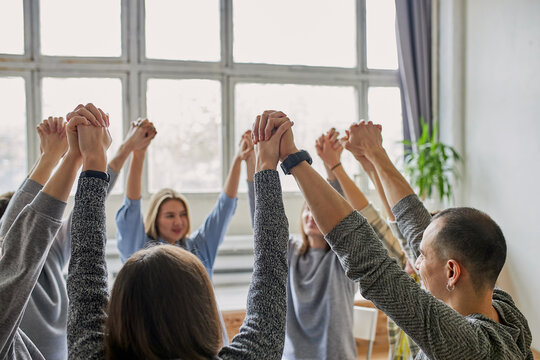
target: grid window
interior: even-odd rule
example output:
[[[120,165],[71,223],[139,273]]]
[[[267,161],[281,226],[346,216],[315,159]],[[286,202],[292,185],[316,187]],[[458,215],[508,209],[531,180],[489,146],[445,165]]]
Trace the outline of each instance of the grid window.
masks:
[[[149,150],[149,175],[150,191],[154,192],[165,187],[173,188],[181,192],[200,192],[219,191],[221,180],[221,94],[220,83],[216,81],[193,79],[185,80],[149,79],[147,94],[147,111],[149,119],[154,123],[158,133]]]
[[[94,0],[90,3],[85,0],[40,0],[41,51],[43,55],[60,56],[99,57],[105,56],[110,57],[119,57],[121,53],[121,0]]]
[[[369,119],[374,122],[382,125],[383,143],[388,152],[390,157],[394,162],[398,162],[403,157],[403,146],[401,142],[403,139],[403,132],[400,89],[397,87],[369,87],[368,98]]]
[[[24,32],[23,9],[23,2],[20,0],[2,0],[0,3],[0,35],[0,53],[22,55],[24,52]]]
[[[25,149],[26,147],[26,111],[25,82],[23,78],[19,77],[0,77],[0,99],[9,99],[9,101],[2,102],[2,109],[4,120],[3,125],[4,129],[0,133],[0,162],[2,171],[0,173],[0,194],[10,191],[15,191],[23,180],[26,175],[27,169],[27,162]]]
[[[236,138],[239,139],[240,134],[251,125],[255,118],[262,110],[279,109],[289,116],[294,123],[295,144],[298,148],[307,150],[312,155],[314,168],[326,176],[323,163],[318,157],[315,150],[315,139],[330,128],[334,127],[343,134],[345,129],[357,119],[356,106],[356,93],[353,86],[322,86],[287,84],[258,84],[248,83],[236,85],[236,92],[235,116],[236,124]],[[280,171],[282,186],[285,191],[297,191],[298,187],[294,179],[290,176],[284,176]],[[344,167],[350,171],[357,169],[353,158],[350,153],[344,152],[342,156]]]
[[[398,68],[397,46],[395,28],[395,0],[366,0],[366,12],[367,60],[367,67],[373,69],[389,69],[394,70]]]
[[[325,1],[297,0],[293,1],[283,0],[266,1],[234,0],[233,10],[234,40],[234,60],[238,62],[321,66],[352,67],[356,66],[356,45],[355,0]]]
[[[145,196],[163,187],[172,187],[183,192],[199,193],[220,191],[241,133],[250,127],[256,115],[269,107],[287,112],[294,120],[297,144],[313,153],[315,168],[325,173],[315,153],[314,140],[331,126],[342,132],[352,122],[364,118],[383,123],[385,144],[391,147],[394,160],[402,153],[402,146],[396,143],[402,135],[395,37],[395,12],[393,0],[286,1],[256,2],[245,0],[211,0],[186,2],[173,0],[148,1],[96,0],[90,4],[82,0],[41,0],[33,1],[5,0],[0,2],[0,33],[10,33],[8,37],[0,37],[0,75],[8,103],[22,120],[16,123],[16,136],[4,141],[16,141],[16,146],[2,147],[1,162],[7,164],[16,180],[25,174],[27,164],[34,162],[38,155],[38,137],[30,129],[48,115],[64,115],[79,103],[93,102],[111,114],[113,143],[108,155],[115,153],[126,130],[122,125],[139,117],[147,117],[156,124],[158,134],[148,152],[142,191]],[[344,164],[352,175],[359,171],[356,163],[344,152]],[[297,192],[297,185],[288,177],[283,189]],[[119,180],[114,192],[123,192],[123,181]],[[18,180],[4,183],[12,187]],[[33,134],[27,142],[26,133]]]
[[[68,78],[46,77],[42,79],[42,117],[46,118],[49,116],[61,116],[65,118],[67,113],[71,111],[79,104],[85,104],[91,102],[102,109],[104,112],[109,114],[110,122],[109,130],[113,141],[107,153],[109,160],[115,154],[122,141],[123,116],[122,101],[122,85],[120,79],[110,78]],[[123,192],[123,180],[120,178],[117,185],[113,189],[113,193]]]
[[[219,1],[215,0],[193,1],[161,0],[159,1],[146,1],[145,5],[146,53],[146,58],[177,60],[220,61],[220,34]]]

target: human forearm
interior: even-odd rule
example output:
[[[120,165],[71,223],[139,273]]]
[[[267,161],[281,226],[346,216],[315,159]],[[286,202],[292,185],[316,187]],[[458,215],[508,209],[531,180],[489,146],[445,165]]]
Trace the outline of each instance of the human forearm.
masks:
[[[303,161],[292,169],[291,172],[299,186],[313,214],[319,228],[324,234],[328,233],[331,229],[335,227],[339,222],[353,211],[351,205],[330,186],[307,162]]]
[[[246,166],[247,177],[247,181],[252,182],[254,181],[255,168],[256,164],[255,156],[253,155],[251,156],[250,156],[245,160]]]
[[[224,186],[224,191],[227,196],[231,198],[236,198],[238,192],[238,188],[240,179],[241,165],[241,160],[237,155],[233,161],[226,180]]]
[[[122,144],[114,156],[109,162],[108,166],[114,171],[118,173],[120,172],[125,163],[125,162],[131,153],[131,149],[127,146],[124,144]]]
[[[77,172],[82,162],[81,157],[68,153],[65,157],[57,170],[43,188],[43,192],[61,201],[67,201],[74,182],[76,177]]]
[[[373,164],[376,170],[389,206],[392,207],[396,205],[399,201],[408,195],[415,193],[407,181],[393,164],[384,149],[380,149],[380,150],[368,155],[366,155]]]
[[[348,175],[341,164],[340,166],[336,167],[333,171],[342,188],[346,198],[353,208],[357,210],[361,210],[367,206],[369,202],[362,192],[354,182]]]
[[[50,155],[45,153],[41,154],[36,164],[30,173],[29,178],[42,185],[44,185],[50,177],[52,172],[57,165],[60,159],[56,156]]]
[[[371,171],[366,171],[366,173],[373,184],[375,188],[383,206],[386,215],[389,220],[394,221],[395,219],[390,206],[386,197],[383,186],[379,177],[374,167]]]
[[[142,173],[144,164],[145,156],[145,151],[138,151],[133,153],[128,174],[128,178],[126,186],[126,197],[132,200],[136,200],[141,198],[142,190]]]

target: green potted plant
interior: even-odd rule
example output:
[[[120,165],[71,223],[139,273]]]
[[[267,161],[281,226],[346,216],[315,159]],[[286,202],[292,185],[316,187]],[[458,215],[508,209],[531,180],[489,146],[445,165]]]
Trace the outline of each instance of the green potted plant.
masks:
[[[457,168],[458,163],[461,161],[461,157],[453,147],[439,142],[438,137],[438,126],[437,122],[434,123],[433,130],[430,135],[429,125],[421,119],[422,134],[416,141],[412,142],[407,140],[401,142],[406,145],[406,150],[404,156],[404,170],[410,179],[411,185],[417,189],[419,196],[423,199],[434,199],[437,193],[441,203],[446,199],[449,203],[453,198],[452,178],[459,179],[459,174]]]

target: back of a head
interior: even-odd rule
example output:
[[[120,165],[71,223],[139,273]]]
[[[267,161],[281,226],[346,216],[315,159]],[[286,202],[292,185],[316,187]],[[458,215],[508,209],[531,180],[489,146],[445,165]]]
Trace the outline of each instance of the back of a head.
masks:
[[[14,194],[14,192],[8,192],[0,195],[0,217],[1,219],[3,215],[8,206],[9,203],[11,199]]]
[[[462,207],[445,209],[434,216],[433,220],[443,221],[434,244],[439,254],[445,258],[453,258],[463,263],[469,272],[475,288],[479,291],[493,288],[505,262],[507,249],[505,239],[501,229],[487,214],[474,208]]]
[[[217,308],[211,283],[204,267],[198,258],[184,249],[169,245],[159,245],[135,253],[125,264],[117,276],[110,298],[106,328],[106,350],[108,359],[206,359],[215,356],[222,346],[221,330]]]

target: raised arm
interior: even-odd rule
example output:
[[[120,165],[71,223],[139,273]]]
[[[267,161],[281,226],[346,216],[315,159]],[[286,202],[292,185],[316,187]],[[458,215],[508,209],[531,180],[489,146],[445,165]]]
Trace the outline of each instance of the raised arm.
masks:
[[[107,193],[108,181],[105,171],[107,166],[106,151],[112,141],[107,126],[87,126],[79,129],[78,136],[79,144],[83,159],[83,171],[80,178],[74,206],[71,231],[72,243],[72,253],[67,282],[69,299],[68,332],[68,351],[69,359],[105,359],[103,326],[106,318],[106,307],[108,299],[107,273],[105,259],[106,232],[105,227],[105,201]],[[107,116],[99,109],[98,113],[92,113],[96,118]]]
[[[146,239],[144,228],[143,216],[141,211],[142,179],[142,173],[147,149],[153,138],[156,136],[157,132],[153,124],[146,119],[139,119],[131,124],[131,128],[124,143],[123,149],[120,155],[115,157],[108,165],[114,170],[120,169],[125,159],[125,153],[130,151],[132,156],[127,178],[126,191],[124,201],[121,207],[116,214],[117,236],[117,246],[123,263],[135,252],[143,247]]]
[[[239,334],[235,336],[230,345],[223,348],[219,355],[223,359],[281,359],[284,344],[285,330],[287,265],[288,224],[284,209],[279,178],[276,168],[279,154],[279,143],[281,136],[293,124],[288,121],[283,123],[271,140],[261,142],[257,148],[257,171],[255,175],[256,201],[254,236],[255,240],[254,251],[255,258],[253,275],[248,295],[246,316],[240,330]]]
[[[471,355],[475,358],[488,358],[487,349],[481,345],[489,342],[483,333],[476,331],[473,325],[457,312],[419,287],[410,276],[401,269],[394,259],[390,258],[380,241],[376,241],[376,235],[365,219],[332,190],[305,161],[294,167],[291,171],[305,196],[319,226],[333,250],[338,256],[347,276],[352,280],[358,282],[363,296],[371,301],[391,318],[419,345],[429,358],[447,359],[451,349],[459,349],[464,354]],[[284,151],[279,153],[284,157],[296,151],[292,136],[285,134],[282,140],[282,147]],[[283,147],[284,138],[288,145]]]
[[[333,129],[330,129],[327,133],[319,138],[316,144],[317,153],[331,173],[337,180],[346,198],[353,208],[360,211],[369,205],[369,202],[362,192],[350,177],[349,177],[341,163],[341,155],[343,148],[341,144],[338,140],[339,133]]]
[[[254,224],[255,201],[254,178],[256,162],[255,152],[251,150],[245,161],[246,166],[247,180],[246,178],[248,193],[248,197],[250,216],[252,228],[253,228]],[[245,143],[246,148],[250,148],[253,149],[252,133],[251,130],[247,130],[242,136],[241,142]]]
[[[247,131],[243,134],[239,144],[239,146],[234,158],[226,180],[224,186],[223,190],[226,195],[231,198],[236,198],[238,191],[238,187],[240,178],[241,166],[242,161],[246,161],[252,153],[253,149],[253,145],[248,142],[245,138],[247,133]],[[248,182],[249,180],[249,168],[248,170]],[[253,181],[253,178],[250,180]]]
[[[40,139],[40,155],[36,163],[29,174],[19,189],[13,196],[2,219],[1,227],[2,227],[1,233],[5,233],[22,210],[27,205],[32,201],[44,184],[48,181],[53,170],[66,152],[68,148],[65,125],[62,117],[49,117],[38,125],[36,129]]]
[[[381,127],[370,122],[351,125],[349,139],[345,142],[345,147],[353,153],[355,157],[365,156],[373,165],[378,175],[383,187],[385,196],[394,213],[394,207],[400,202],[410,196],[414,197],[414,191],[405,179],[392,163],[382,145]],[[425,207],[421,214],[416,214],[407,215],[407,211],[401,211],[405,215],[398,218],[398,225],[402,233],[407,239],[412,250],[417,254],[419,245],[425,229],[429,224],[431,218]]]
[[[7,306],[0,314],[0,322],[2,326],[0,333],[0,358],[4,358],[13,352],[15,338],[21,339],[18,328],[21,321],[25,306],[40,274],[54,237],[61,223],[61,217],[78,169],[81,163],[81,158],[76,139],[76,129],[78,124],[88,123],[86,120],[76,118],[67,130],[69,149],[58,169],[42,190],[31,203],[20,212],[9,228],[3,228],[0,235],[4,240],[2,257],[0,261],[0,303]],[[45,176],[38,164],[34,170],[38,180]]]
[[[221,193],[214,207],[203,223],[191,236],[187,241],[191,243],[201,254],[206,261],[202,261],[212,278],[212,271],[218,248],[223,241],[229,224],[236,210],[237,202],[237,193],[241,168],[241,161],[246,161],[253,153],[253,146],[252,142],[247,142],[245,132],[241,140],[227,179],[225,184],[223,193]]]

